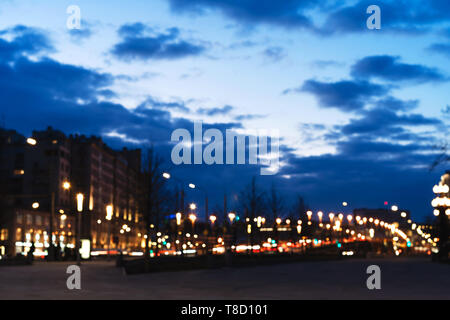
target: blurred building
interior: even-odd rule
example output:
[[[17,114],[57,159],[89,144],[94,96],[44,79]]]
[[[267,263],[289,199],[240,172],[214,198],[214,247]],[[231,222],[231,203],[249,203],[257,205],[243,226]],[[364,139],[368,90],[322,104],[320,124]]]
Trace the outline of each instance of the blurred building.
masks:
[[[72,167],[73,173],[72,184],[75,193],[81,193],[85,195],[85,201],[84,206],[90,214],[83,215],[82,232],[82,237],[90,237],[95,248],[108,248],[108,234],[111,234],[111,245],[115,248],[125,249],[129,248],[138,249],[140,245],[145,228],[140,210],[139,203],[141,171],[141,150],[126,150],[118,151],[111,150],[99,137],[70,136],[72,147]],[[106,220],[106,208],[109,204],[113,206],[113,214],[111,222]]]
[[[141,150],[126,150],[114,151],[104,144],[99,137],[67,136],[63,133],[50,127],[43,131],[33,131],[32,138],[27,138],[13,130],[0,129],[0,254],[8,254],[27,253],[31,243],[35,244],[37,255],[41,246],[44,250],[48,245],[50,229],[50,221],[53,221],[53,241],[56,245],[73,247],[75,243],[76,225],[76,193],[83,193],[85,201],[83,213],[81,238],[89,240],[92,248],[106,249],[110,238],[110,247],[124,249],[140,249],[144,230],[142,214],[139,208],[139,199],[141,176]],[[106,205],[113,205],[114,213],[111,221],[106,220]]]

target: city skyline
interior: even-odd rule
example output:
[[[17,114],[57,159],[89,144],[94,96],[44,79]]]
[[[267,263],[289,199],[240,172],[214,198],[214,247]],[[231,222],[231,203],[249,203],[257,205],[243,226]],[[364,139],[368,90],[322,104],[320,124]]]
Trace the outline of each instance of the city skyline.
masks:
[[[33,129],[43,130],[49,125],[67,134],[76,133],[101,136],[112,147],[147,147],[153,144],[166,161],[170,161],[170,134],[177,128],[192,129],[194,120],[203,120],[206,126],[223,130],[280,129],[282,137],[280,173],[274,177],[258,177],[261,186],[269,186],[274,182],[291,201],[300,193],[311,207],[336,212],[343,201],[348,201],[352,208],[363,207],[382,208],[385,201],[410,210],[413,217],[420,220],[431,215],[432,185],[447,168],[443,165],[430,172],[429,168],[436,157],[434,147],[445,143],[448,129],[448,82],[450,71],[448,60],[448,4],[444,1],[407,5],[401,2],[382,1],[382,29],[370,31],[364,26],[367,18],[365,2],[336,4],[333,0],[321,7],[315,2],[292,1],[287,4],[265,3],[258,9],[255,1],[247,1],[245,7],[234,6],[225,1],[192,1],[188,4],[172,0],[145,4],[132,0],[126,10],[113,0],[107,8],[102,2],[76,1],[81,10],[81,30],[66,30],[67,7],[73,3],[44,1],[30,11],[31,1],[8,1],[0,5],[0,43],[1,82],[4,89],[0,95],[5,106],[0,114],[4,126],[30,136]],[[260,171],[260,166],[189,166],[169,167],[173,174],[205,188],[235,192]],[[427,19],[419,19],[415,12],[427,12]],[[286,13],[294,8],[296,13],[286,20]],[[344,19],[347,12],[354,20]]]

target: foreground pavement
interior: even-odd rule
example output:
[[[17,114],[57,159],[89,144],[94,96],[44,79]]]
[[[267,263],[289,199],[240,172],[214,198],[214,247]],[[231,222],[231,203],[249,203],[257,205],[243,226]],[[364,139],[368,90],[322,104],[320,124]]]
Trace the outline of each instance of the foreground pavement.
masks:
[[[81,266],[81,290],[68,290],[66,286],[67,277],[66,270],[68,263],[36,263],[32,266],[0,267],[0,299],[192,299],[196,300],[217,299],[381,299],[450,299],[450,265],[445,265],[433,263],[426,259],[409,258],[374,260],[362,259],[322,262],[309,262],[245,268],[225,268],[214,270],[205,270],[159,273],[128,276],[111,262],[87,262]],[[371,263],[381,267],[381,290],[368,290],[366,286],[367,275],[366,270]]]

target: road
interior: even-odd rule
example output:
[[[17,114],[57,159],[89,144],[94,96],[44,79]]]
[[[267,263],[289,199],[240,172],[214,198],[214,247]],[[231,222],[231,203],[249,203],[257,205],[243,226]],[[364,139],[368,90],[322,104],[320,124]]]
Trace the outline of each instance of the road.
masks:
[[[81,271],[81,290],[68,290],[66,284],[68,263],[36,263],[32,266],[0,267],[0,299],[192,299],[196,300],[215,299],[362,299],[450,299],[450,265],[435,264],[426,259],[410,258],[392,259],[368,260],[361,259],[323,262],[310,262],[243,268],[225,268],[214,270],[205,270],[159,273],[129,276],[125,275],[122,270],[114,267],[113,263],[101,262],[88,262],[83,265]],[[381,290],[368,290],[366,286],[366,268],[372,264],[380,265],[381,271]]]

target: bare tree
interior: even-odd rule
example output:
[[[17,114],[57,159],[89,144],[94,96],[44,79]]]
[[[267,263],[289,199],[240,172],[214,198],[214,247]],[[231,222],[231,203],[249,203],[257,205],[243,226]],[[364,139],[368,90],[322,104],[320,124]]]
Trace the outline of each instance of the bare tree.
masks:
[[[269,200],[268,200],[273,220],[273,233],[274,238],[278,244],[279,239],[277,225],[277,221],[276,223],[277,218],[281,215],[285,208],[284,201],[283,197],[282,197],[278,191],[275,186],[275,184],[272,184]]]
[[[144,257],[146,268],[148,267],[150,260],[150,249],[148,244],[151,236],[151,227],[152,223],[157,229],[159,227],[161,215],[165,208],[169,198],[168,193],[165,187],[165,180],[162,176],[162,167],[163,159],[155,153],[153,146],[147,152],[144,170],[142,177],[143,177],[143,184],[142,182],[143,190],[141,200],[146,231],[148,237],[146,240]]]
[[[264,214],[264,203],[265,205],[264,192],[260,191],[256,184],[256,179],[257,178],[253,177],[251,182],[240,194],[240,199],[241,205],[245,213],[246,218],[248,218],[250,226],[251,226],[250,241],[251,246],[253,247],[255,230],[254,225],[254,219],[257,214]]]
[[[430,171],[434,170],[435,168],[441,164],[447,163],[450,162],[449,147],[448,143],[446,143],[441,146],[435,148],[439,150],[439,154],[433,162],[430,167]]]

